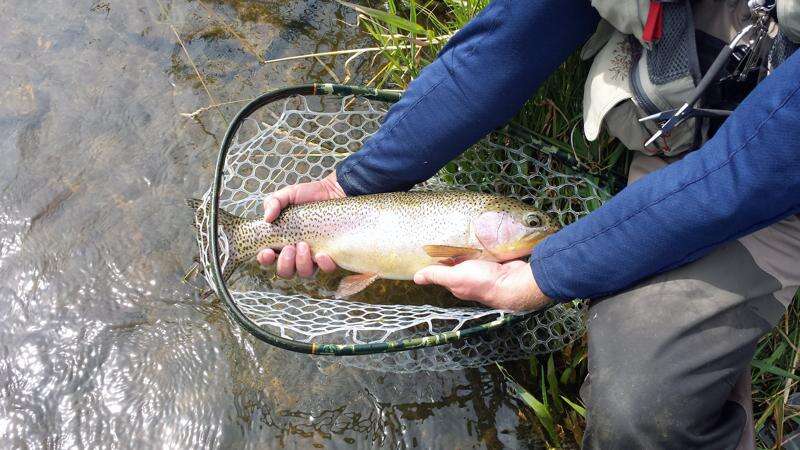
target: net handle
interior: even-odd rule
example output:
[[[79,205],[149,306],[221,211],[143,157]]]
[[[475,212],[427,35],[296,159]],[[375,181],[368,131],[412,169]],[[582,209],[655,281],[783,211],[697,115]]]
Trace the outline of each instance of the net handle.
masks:
[[[297,95],[336,95],[340,96],[355,95],[370,99],[393,103],[400,100],[401,91],[381,90],[356,86],[316,83],[282,88],[265,93],[250,102],[239,111],[229,126],[221,144],[214,175],[210,203],[209,239],[213,280],[219,297],[223,300],[231,317],[243,328],[254,337],[269,344],[283,349],[306,354],[338,356],[348,356],[395,352],[447,344],[521,321],[531,315],[515,315],[507,314],[490,322],[461,330],[451,331],[415,338],[363,344],[343,344],[304,342],[284,337],[259,326],[243,313],[231,295],[222,274],[218,241],[219,237],[219,198],[227,155],[234,138],[242,123],[254,112],[269,103]],[[546,308],[530,314],[544,313]]]

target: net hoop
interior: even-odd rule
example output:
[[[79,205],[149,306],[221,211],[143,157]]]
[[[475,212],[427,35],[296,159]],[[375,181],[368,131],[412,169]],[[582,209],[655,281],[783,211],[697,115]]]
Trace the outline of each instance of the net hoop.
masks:
[[[258,218],[263,194],[301,182],[317,180],[334,170],[336,163],[361,148],[380,127],[391,104],[399,100],[402,92],[332,84],[310,84],[283,88],[263,94],[240,109],[226,131],[215,166],[213,183],[201,200],[194,219],[203,278],[225,305],[230,317],[255,338],[282,349],[314,355],[327,355],[316,361],[339,361],[344,365],[382,371],[409,372],[465,368],[552,352],[577,339],[585,329],[581,309],[572,304],[558,304],[531,314],[465,305],[435,306],[436,302],[450,302],[453,297],[445,290],[421,289],[412,284],[376,285],[374,294],[364,295],[368,302],[330,299],[332,277],[319,277],[309,284],[292,281],[264,280],[260,271],[242,273],[233,291],[221,276],[231,259],[232,244],[219,220],[220,209],[243,217]],[[512,197],[531,204],[564,226],[602,204],[610,195],[616,180],[589,173],[572,155],[522,126],[511,124],[493,131],[440,170],[435,176],[413,188],[419,190],[465,189]],[[409,304],[413,290],[424,305]]]
[[[239,325],[256,338],[271,345],[294,352],[317,355],[340,356],[351,356],[404,351],[418,348],[437,346],[451,343],[519,322],[531,315],[542,314],[546,309],[527,314],[508,314],[486,323],[458,330],[407,339],[357,344],[345,344],[310,342],[304,342],[282,336],[261,327],[245,315],[234,300],[222,275],[222,264],[220,260],[219,237],[219,212],[220,195],[228,151],[240,127],[249,116],[262,107],[272,102],[296,95],[310,95],[329,94],[342,96],[353,95],[379,101],[396,102],[400,97],[400,93],[395,91],[372,89],[354,86],[330,84],[310,84],[283,88],[268,92],[256,98],[239,111],[229,126],[222,142],[217,160],[211,192],[210,207],[209,239],[212,273],[217,295],[222,299],[230,315]]]

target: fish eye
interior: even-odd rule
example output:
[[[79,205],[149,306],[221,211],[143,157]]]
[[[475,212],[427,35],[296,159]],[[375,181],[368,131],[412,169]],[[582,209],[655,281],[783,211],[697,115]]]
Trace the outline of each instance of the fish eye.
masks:
[[[530,213],[525,216],[525,222],[526,226],[531,227],[540,227],[545,223],[540,215],[534,213]]]

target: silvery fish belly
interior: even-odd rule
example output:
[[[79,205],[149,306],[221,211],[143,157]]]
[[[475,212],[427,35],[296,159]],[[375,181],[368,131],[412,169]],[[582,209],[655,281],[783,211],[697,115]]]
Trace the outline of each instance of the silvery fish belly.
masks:
[[[233,262],[227,275],[243,262],[253,257],[260,249],[269,247],[278,250],[287,245],[302,241],[307,242],[314,253],[327,253],[340,267],[358,273],[342,280],[337,296],[344,297],[354,294],[380,278],[410,280],[416,271],[431,264],[453,264],[469,259],[508,260],[526,256],[538,242],[554,231],[546,216],[532,207],[514,199],[465,191],[421,192],[387,193],[337,199],[287,207],[273,223],[239,218],[222,212],[219,222],[232,242]]]
[[[357,204],[352,202],[343,204],[342,222],[322,222],[322,232],[328,237],[312,243],[314,250],[330,255],[338,265],[348,270],[361,273],[378,273],[383,278],[406,280],[412,278],[415,272],[425,266],[437,263],[441,259],[426,253],[426,247],[435,245],[472,249],[480,246],[471,230],[471,209],[454,202],[446,205],[428,200],[422,196],[393,194],[367,198]]]

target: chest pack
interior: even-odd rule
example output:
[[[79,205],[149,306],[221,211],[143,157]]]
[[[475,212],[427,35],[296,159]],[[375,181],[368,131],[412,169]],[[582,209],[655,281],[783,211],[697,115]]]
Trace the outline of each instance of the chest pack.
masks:
[[[603,18],[596,32],[583,48],[581,55],[584,59],[594,58],[585,86],[583,104],[585,136],[590,140],[597,139],[603,126],[629,148],[653,155],[660,154],[672,156],[698,148],[711,137],[724,119],[724,115],[713,117],[690,117],[656,139],[651,139],[663,123],[638,120],[665,111],[678,110],[697,93],[696,88],[722,49],[729,45],[733,50],[725,65],[702,92],[696,106],[717,111],[732,110],[759,81],[788,57],[800,44],[800,0],[593,0],[592,4]],[[743,33],[750,25],[752,32]]]

